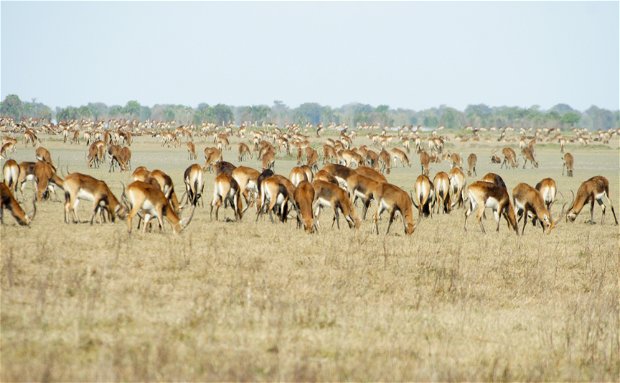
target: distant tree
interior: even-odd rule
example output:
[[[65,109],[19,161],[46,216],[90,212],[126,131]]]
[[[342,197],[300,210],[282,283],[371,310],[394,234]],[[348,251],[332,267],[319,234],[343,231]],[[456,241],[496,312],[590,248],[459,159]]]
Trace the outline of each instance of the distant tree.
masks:
[[[20,121],[23,114],[23,103],[17,95],[11,94],[12,95],[7,95],[0,105],[0,114],[6,116],[10,116],[16,121]]]
[[[317,103],[305,103],[296,108],[293,111],[293,117],[294,121],[300,124],[310,123],[316,125],[321,121],[322,107]]]
[[[562,124],[566,125],[569,127],[574,127],[576,123],[578,123],[579,122],[581,118],[581,114],[579,112],[571,111],[567,112],[561,116],[561,120]]]
[[[137,101],[133,100],[132,101],[128,101],[126,105],[123,107],[122,112],[127,118],[137,118],[140,116],[141,110],[141,106]]]
[[[216,104],[212,109],[212,116],[215,123],[220,124],[225,124],[233,120],[233,114],[231,109],[229,106],[222,104]]]

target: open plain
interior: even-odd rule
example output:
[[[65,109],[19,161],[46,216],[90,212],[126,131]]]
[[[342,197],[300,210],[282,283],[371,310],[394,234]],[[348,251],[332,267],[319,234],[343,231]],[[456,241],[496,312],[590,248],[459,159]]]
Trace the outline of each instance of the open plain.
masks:
[[[491,214],[484,222],[486,235],[470,216],[467,233],[463,230],[464,208],[420,220],[415,212],[416,229],[412,236],[405,236],[399,219],[386,236],[387,214],[380,223],[380,235],[374,234],[368,218],[359,230],[331,228],[332,211],[324,209],[318,234],[308,235],[293,222],[272,224],[267,217],[255,223],[255,210],[248,208],[241,222],[233,222],[232,209],[222,209],[218,223],[208,217],[215,175],[206,172],[205,207],[198,207],[188,228],[175,236],[167,223],[163,231],[128,233],[124,220],[113,224],[64,224],[63,217],[64,196],[38,204],[38,213],[30,228],[19,227],[7,212],[1,230],[1,381],[55,380],[60,381],[197,380],[371,381],[420,380],[444,381],[617,380],[620,375],[619,231],[609,210],[604,225],[600,225],[601,208],[595,206],[595,224],[586,224],[590,207],[585,207],[574,223],[562,222],[548,235],[528,224],[523,237],[509,231],[503,219],[497,234]],[[489,161],[492,151],[508,144],[519,152],[517,143],[498,143],[496,137],[474,144],[448,141],[446,150],[478,155],[478,177],[467,177],[469,184],[491,170],[502,175],[510,191],[519,181],[534,185],[544,177],[554,177],[562,194],[552,208],[555,218],[581,182],[595,175],[607,176],[616,213],[620,205],[618,136],[608,145],[566,146],[575,156],[574,178],[563,176],[559,145],[537,144],[538,169],[502,169]],[[132,165],[164,170],[172,176],[179,198],[183,190],[183,171],[193,162],[203,163],[202,148],[214,145],[203,138],[195,140],[199,161],[189,161],[185,147],[165,148],[151,136],[139,136],[132,146]],[[98,169],[86,167],[86,145],[63,143],[61,136],[42,136],[42,142],[62,168],[104,179],[119,198],[122,182],[129,184],[132,171],[109,173],[107,164]],[[409,191],[420,172],[419,158],[411,151],[412,167],[395,167],[387,180]],[[296,159],[277,155],[274,171],[287,177]],[[34,161],[34,148],[20,140],[13,159]],[[223,159],[238,165],[235,137]],[[431,165],[431,175],[449,169],[448,161]],[[92,203],[80,202],[81,218],[87,217]],[[260,170],[261,165],[255,158],[242,163]],[[353,145],[372,143],[361,133]],[[325,138],[312,138],[317,150]],[[32,186],[27,185],[26,200],[31,200]]]

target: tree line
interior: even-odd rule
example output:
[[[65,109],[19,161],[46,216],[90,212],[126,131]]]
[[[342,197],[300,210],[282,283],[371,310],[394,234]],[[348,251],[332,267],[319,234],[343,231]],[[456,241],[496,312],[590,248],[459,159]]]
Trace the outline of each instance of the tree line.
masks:
[[[129,101],[124,105],[107,105],[103,103],[90,103],[78,107],[70,106],[53,110],[48,106],[35,101],[23,101],[16,95],[8,95],[0,104],[0,115],[9,116],[18,121],[24,118],[39,118],[59,121],[81,119],[103,120],[115,118],[146,120],[173,121],[179,124],[201,124],[205,122],[218,124],[239,123],[249,121],[257,123],[273,123],[283,126],[290,123],[319,125],[347,125],[351,127],[363,125],[400,126],[409,125],[433,128],[443,126],[447,129],[460,129],[470,125],[475,128],[512,126],[516,128],[550,128],[571,129],[575,127],[586,128],[591,130],[620,128],[620,110],[613,111],[593,106],[582,112],[566,104],[558,104],[547,110],[535,105],[528,108],[512,106],[501,106],[495,107],[482,104],[469,105],[462,111],[445,105],[416,111],[402,108],[391,108],[387,105],[372,106],[367,104],[353,103],[336,108],[316,103],[304,103],[293,109],[277,99],[272,105],[232,106],[223,104],[209,105],[203,102],[196,107],[171,104],[157,104],[151,107],[142,105],[136,100]]]

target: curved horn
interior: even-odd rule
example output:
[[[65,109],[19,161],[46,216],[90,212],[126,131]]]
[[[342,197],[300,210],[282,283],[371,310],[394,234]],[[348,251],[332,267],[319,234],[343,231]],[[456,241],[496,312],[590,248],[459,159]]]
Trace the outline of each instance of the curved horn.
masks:
[[[413,196],[413,194],[410,190],[410,196],[413,204],[417,209],[418,207],[418,203],[417,205]]]
[[[195,205],[193,205],[191,209],[190,216],[180,221],[181,230],[185,229],[188,226],[192,219],[195,211]]]

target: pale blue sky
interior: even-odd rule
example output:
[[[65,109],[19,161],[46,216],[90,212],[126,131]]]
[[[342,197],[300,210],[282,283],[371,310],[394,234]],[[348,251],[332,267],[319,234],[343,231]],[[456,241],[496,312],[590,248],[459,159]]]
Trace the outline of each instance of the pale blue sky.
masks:
[[[278,99],[293,107],[307,101],[336,107],[351,102],[419,109],[445,104],[462,110],[467,104],[484,103],[494,106],[506,105],[550,107],[558,103],[567,103],[581,111],[593,105],[618,110],[619,98],[619,3],[533,2],[421,3],[417,2],[337,3],[214,3],[109,2],[91,3],[18,3],[1,1],[1,97],[14,93],[27,100],[34,98],[51,106],[79,105],[94,101],[123,105],[132,98],[149,107],[157,103],[174,103],[195,106],[200,102],[236,105],[271,104]]]

